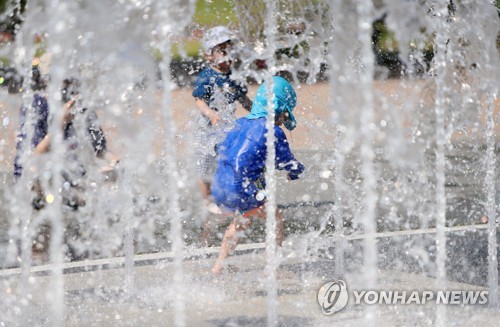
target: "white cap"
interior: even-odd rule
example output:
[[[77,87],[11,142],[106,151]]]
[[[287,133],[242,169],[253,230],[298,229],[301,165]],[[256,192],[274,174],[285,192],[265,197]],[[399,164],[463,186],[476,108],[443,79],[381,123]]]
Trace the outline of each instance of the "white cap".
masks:
[[[218,45],[234,39],[234,33],[225,26],[217,26],[206,31],[201,41],[203,49],[206,54],[211,54],[213,48]]]

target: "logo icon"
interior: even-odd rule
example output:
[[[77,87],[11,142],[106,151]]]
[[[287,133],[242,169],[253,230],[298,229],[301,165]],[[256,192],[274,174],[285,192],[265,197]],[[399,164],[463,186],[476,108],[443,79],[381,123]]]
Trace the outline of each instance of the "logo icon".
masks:
[[[347,305],[348,299],[348,295],[346,283],[342,280],[338,280],[336,281],[327,283],[322,286],[319,290],[317,296],[318,302],[321,307],[322,311],[325,315],[330,315],[343,309]]]

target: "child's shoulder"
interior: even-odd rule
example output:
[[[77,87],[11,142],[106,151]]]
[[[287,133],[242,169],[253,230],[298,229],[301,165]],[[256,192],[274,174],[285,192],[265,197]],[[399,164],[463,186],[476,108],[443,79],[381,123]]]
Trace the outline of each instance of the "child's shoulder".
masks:
[[[198,77],[202,77],[201,78],[209,76],[213,76],[218,74],[219,73],[215,70],[209,65],[205,65],[200,71],[198,74]]]
[[[218,76],[218,73],[212,68],[208,65],[207,65],[198,73],[195,79],[195,83],[207,83],[211,81],[214,78]]]

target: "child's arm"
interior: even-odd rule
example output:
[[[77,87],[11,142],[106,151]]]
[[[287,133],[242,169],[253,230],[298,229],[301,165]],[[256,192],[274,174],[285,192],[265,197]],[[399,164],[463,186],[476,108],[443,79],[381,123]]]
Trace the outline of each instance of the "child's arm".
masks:
[[[238,100],[243,107],[245,109],[250,112],[252,107],[252,100],[246,95],[243,96],[238,99]]]
[[[74,113],[72,112],[72,108],[76,102],[76,98],[72,98],[72,99],[65,103],[63,107],[63,115],[61,123],[61,127],[64,131],[65,126],[72,121],[74,117]],[[34,153],[39,155],[47,152],[50,150],[51,134],[46,133],[39,143],[35,145]]]
[[[210,122],[214,125],[220,120],[220,117],[216,110],[212,110],[202,99],[196,98],[196,103],[198,108],[202,114],[209,118]]]
[[[38,155],[48,152],[50,150],[50,146],[51,140],[50,134],[47,134],[36,146],[34,150],[34,153]]]
[[[298,179],[300,175],[304,170],[305,167],[296,159],[290,149],[285,133],[278,127],[275,128],[276,141],[275,145],[276,157],[276,169],[283,170],[287,170],[289,179],[292,180]]]

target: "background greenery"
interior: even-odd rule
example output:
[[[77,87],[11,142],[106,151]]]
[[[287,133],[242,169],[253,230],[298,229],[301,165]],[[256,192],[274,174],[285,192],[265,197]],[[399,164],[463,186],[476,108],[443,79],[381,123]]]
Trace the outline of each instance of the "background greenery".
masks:
[[[172,48],[174,62],[181,62],[185,56],[198,59],[200,46],[199,39],[204,29],[219,25],[224,25],[234,28],[239,28],[248,32],[245,34],[257,35],[261,33],[265,9],[266,1],[275,1],[279,12],[291,11],[293,17],[293,12],[302,10],[307,6],[312,7],[316,6],[316,9],[308,11],[315,13],[322,12],[320,6],[324,5],[324,0],[297,0],[292,2],[284,0],[197,0],[193,23],[189,26],[183,39],[174,44]],[[373,47],[377,64],[389,67],[396,72],[400,71],[397,66],[401,64],[399,60],[398,44],[393,32],[388,29],[385,23],[385,18],[381,17],[373,22],[373,33],[372,37]],[[22,17],[29,0],[0,0],[0,34],[15,36],[17,30],[22,23]],[[424,50],[426,61],[431,61],[433,54],[432,41],[431,39]],[[0,58],[0,68],[9,66],[9,58]],[[451,14],[453,5],[462,0],[449,0]],[[500,9],[500,0],[495,0],[496,6]],[[500,37],[497,37],[497,45],[500,49]],[[259,12],[252,16],[255,11]],[[157,53],[153,52],[156,58]]]
[[[264,0],[198,0],[196,3],[196,9],[191,28],[193,32],[200,28],[204,28],[219,25],[225,25],[234,27],[238,27],[238,17],[234,9],[236,4],[241,8],[245,8],[246,4]],[[0,32],[7,33],[15,35],[17,29],[22,23],[22,14],[26,7],[28,0],[0,0]],[[374,21],[374,33],[376,36],[374,46],[382,52],[392,52],[396,49],[398,45],[393,33],[387,28],[383,20]],[[184,53],[192,57],[197,57],[199,50],[199,42],[196,37],[188,37],[173,47],[174,57]],[[10,13],[6,13],[7,8],[16,8]],[[497,8],[500,8],[500,0],[495,0]],[[323,0],[309,0],[313,3],[321,2]],[[456,2],[460,0],[451,0],[449,3]],[[497,42],[500,48],[500,37]],[[276,0],[279,6],[281,0]],[[286,1],[290,5],[288,1]]]
[[[237,17],[234,11],[235,6],[233,0],[213,0],[209,1],[203,0],[198,0],[196,4],[196,10],[193,19],[193,25],[191,26],[192,34],[194,35],[197,29],[219,25],[223,25],[236,27],[238,23]],[[182,49],[190,57],[197,57],[199,53],[200,44],[197,38],[193,35],[191,38],[187,38],[183,41],[173,45],[173,53],[174,57],[179,57]]]

